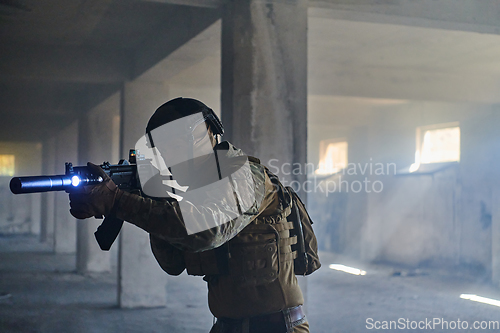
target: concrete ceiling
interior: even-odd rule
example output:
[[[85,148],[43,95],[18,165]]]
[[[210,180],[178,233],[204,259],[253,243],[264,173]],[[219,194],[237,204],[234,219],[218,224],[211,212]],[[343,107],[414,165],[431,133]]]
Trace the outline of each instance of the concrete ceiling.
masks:
[[[40,140],[79,116],[83,112],[118,90],[124,80],[132,80],[142,75],[154,80],[171,80],[183,85],[212,86],[219,83],[220,63],[220,23],[222,0],[43,0],[0,0],[0,113],[4,119],[0,126],[0,140]],[[309,45],[308,81],[309,93],[315,95],[351,96],[380,99],[403,100],[407,99],[483,103],[500,103],[500,63],[500,6],[498,1],[450,0],[324,0],[311,0],[310,4],[308,41]]]
[[[166,1],[130,0],[0,0],[0,105],[0,114],[4,120],[0,125],[0,140],[11,141],[40,140],[66,125],[80,114],[120,89],[123,81],[132,80],[142,74],[221,17],[220,12],[213,8],[180,5]]]
[[[308,43],[308,91],[310,95],[364,97],[373,102],[373,99],[420,100],[495,104],[500,102],[500,35],[403,25],[354,21],[325,17],[324,12],[319,18],[312,13],[309,18]],[[199,41],[188,43],[176,51],[176,55],[164,60],[171,66],[163,64],[158,67],[173,68],[184,68],[170,79],[183,86],[196,85],[202,87],[213,87],[220,70],[220,23],[215,23],[205,31]],[[196,60],[192,55],[187,63],[184,59],[191,53],[193,45],[198,45],[203,41],[203,55],[198,54]]]
[[[459,102],[498,103],[500,99],[498,92],[500,88],[500,35],[388,24],[349,21],[325,18],[309,17],[309,51],[308,55],[309,67],[309,93],[319,95],[341,95],[380,98],[427,100]]]

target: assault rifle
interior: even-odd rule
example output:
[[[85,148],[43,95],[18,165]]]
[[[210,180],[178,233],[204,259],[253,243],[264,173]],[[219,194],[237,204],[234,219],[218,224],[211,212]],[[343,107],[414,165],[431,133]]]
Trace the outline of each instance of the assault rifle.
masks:
[[[65,175],[41,176],[15,177],[11,179],[10,184],[11,192],[15,194],[48,192],[51,191],[64,191],[70,193],[79,187],[87,185],[94,185],[103,181],[102,177],[94,174],[89,170],[87,166],[73,166],[72,163],[65,163]],[[108,162],[104,162],[100,166],[119,188],[126,191],[130,191],[140,189],[140,183],[137,176],[136,151],[131,149],[129,155],[129,160],[121,160],[117,165],[112,165]],[[107,216],[94,234],[99,245],[102,250],[108,251],[119,233],[123,224],[123,220],[121,220],[112,215]],[[102,216],[96,216],[96,218],[102,218]]]

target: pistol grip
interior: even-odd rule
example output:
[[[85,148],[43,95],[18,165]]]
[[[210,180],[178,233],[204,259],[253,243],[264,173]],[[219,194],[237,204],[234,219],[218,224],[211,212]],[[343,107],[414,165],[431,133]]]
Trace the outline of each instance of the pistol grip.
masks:
[[[105,218],[103,222],[98,228],[94,234],[97,241],[102,251],[108,251],[117,237],[121,229],[124,221],[118,218],[113,215],[110,215]]]

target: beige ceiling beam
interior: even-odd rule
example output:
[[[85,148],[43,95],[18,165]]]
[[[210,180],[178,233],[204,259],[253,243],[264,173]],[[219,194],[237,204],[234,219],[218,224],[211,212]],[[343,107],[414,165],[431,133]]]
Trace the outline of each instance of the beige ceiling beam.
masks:
[[[37,142],[53,135],[76,119],[73,115],[61,115],[45,114],[43,109],[39,113],[28,116],[23,114],[9,113],[9,117],[4,117],[0,125],[0,141],[33,141]]]
[[[309,16],[316,17],[387,24],[415,26],[451,30],[476,32],[481,33],[500,34],[500,21],[498,15],[500,8],[500,3],[496,0],[420,0],[416,1],[412,0],[309,0]]]
[[[0,104],[1,112],[5,114],[14,114],[23,115],[29,117],[33,115],[44,114],[53,116],[66,115],[77,117],[83,112],[98,104],[112,94],[120,89],[122,83],[114,84],[76,84],[70,83],[38,82],[30,82],[0,83]]]
[[[120,82],[129,78],[130,68],[130,60],[126,51],[120,50],[107,50],[101,47],[59,46],[43,46],[17,45],[3,45],[0,54],[0,81],[21,80],[27,80],[93,83],[107,83]]]
[[[217,8],[224,4],[228,0],[142,0],[144,1],[161,3],[177,5],[191,6],[194,7]]]
[[[426,100],[450,102],[495,104],[500,103],[500,96],[498,92],[500,88],[500,84],[495,77],[467,72],[454,72],[444,73],[417,71],[403,68],[359,68],[346,67],[339,69],[312,68],[311,77],[322,77],[318,80],[311,80],[308,89],[310,95],[352,96],[372,98],[414,100]]]

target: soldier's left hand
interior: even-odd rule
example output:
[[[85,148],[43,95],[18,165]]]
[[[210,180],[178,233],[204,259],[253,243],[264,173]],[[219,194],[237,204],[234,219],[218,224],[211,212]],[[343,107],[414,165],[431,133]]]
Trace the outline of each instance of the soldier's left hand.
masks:
[[[98,217],[106,216],[110,213],[119,197],[121,197],[122,192],[115,184],[108,175],[104,172],[100,166],[88,162],[87,166],[92,173],[101,177],[102,177],[103,181],[96,185],[84,186],[81,190],[73,192],[69,194],[70,206],[71,207],[70,212],[75,218],[82,219],[88,218],[93,216]]]

